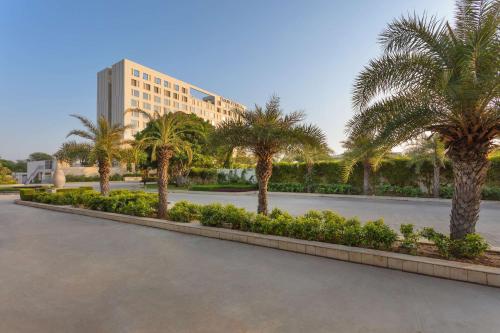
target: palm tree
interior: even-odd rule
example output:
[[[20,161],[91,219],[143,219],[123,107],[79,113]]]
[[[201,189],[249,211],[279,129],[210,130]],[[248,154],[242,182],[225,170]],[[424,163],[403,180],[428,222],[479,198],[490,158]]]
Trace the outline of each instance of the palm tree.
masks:
[[[371,193],[370,178],[372,171],[377,171],[381,161],[390,151],[387,147],[373,146],[372,142],[374,138],[374,134],[363,134],[355,137],[351,136],[347,140],[343,142],[343,147],[347,149],[343,156],[343,163],[342,178],[345,183],[351,175],[355,165],[361,162],[363,167],[363,194],[368,195]]]
[[[313,147],[326,146],[324,133],[317,126],[301,124],[305,115],[301,112],[295,112],[285,115],[280,108],[280,99],[276,96],[272,96],[264,109],[256,105],[255,109],[243,112],[235,110],[238,116],[236,119],[229,119],[220,124],[215,133],[215,142],[221,144],[232,143],[236,147],[250,150],[255,156],[257,160],[256,171],[259,189],[258,200],[258,212],[267,216],[268,210],[267,188],[269,180],[272,174],[272,160],[275,155],[293,148],[301,144],[307,144]]]
[[[141,110],[133,110],[140,112],[148,117],[149,121],[148,126],[137,136],[140,142],[140,146],[146,149],[151,149],[151,159],[157,161],[158,189],[158,196],[159,200],[158,215],[159,218],[167,218],[168,200],[168,194],[167,189],[169,176],[168,172],[170,160],[175,154],[179,154],[185,151],[189,161],[192,159],[192,150],[189,142],[184,139],[182,134],[188,131],[192,132],[196,130],[192,128],[186,128],[186,124],[189,120],[184,118],[182,112],[168,113],[162,115],[156,111],[153,115]]]
[[[314,164],[319,161],[331,160],[333,158],[331,156],[334,152],[326,146],[311,146],[307,144],[300,144],[292,153],[285,156],[283,160],[298,162],[303,162],[306,168],[305,179],[304,178],[306,192],[310,193],[313,189],[313,183]]]
[[[438,134],[443,141],[453,165],[454,187],[450,225],[450,234],[453,239],[460,239],[470,233],[474,233],[480,206],[481,191],[489,165],[487,156],[500,132],[500,41],[498,33],[500,18],[500,2],[496,0],[458,0],[456,6],[455,26],[434,17],[410,15],[394,20],[381,35],[380,41],[384,49],[383,55],[369,63],[358,76],[354,85],[353,102],[357,112],[348,125],[350,134],[354,136],[376,128],[378,132],[373,145],[395,146],[427,131]]]
[[[419,173],[422,165],[425,161],[431,161],[433,168],[433,188],[432,192],[434,197],[438,198],[440,194],[440,169],[444,167],[445,155],[445,150],[444,145],[437,135],[432,135],[428,137],[425,134],[415,140],[406,151],[406,154],[409,155],[416,168],[416,172]]]
[[[97,162],[99,177],[100,175],[100,190],[102,195],[107,196],[109,193],[109,179],[113,160],[119,160],[121,156],[121,148],[124,143],[123,139],[123,135],[128,126],[124,126],[117,124],[111,126],[105,117],[100,116],[95,124],[85,117],[80,115],[70,115],[81,121],[86,130],[73,130],[68,133],[67,137],[74,135],[91,141],[87,145],[83,144],[81,146],[82,150],[88,149],[92,160]],[[70,145],[72,149],[76,149],[76,145]]]

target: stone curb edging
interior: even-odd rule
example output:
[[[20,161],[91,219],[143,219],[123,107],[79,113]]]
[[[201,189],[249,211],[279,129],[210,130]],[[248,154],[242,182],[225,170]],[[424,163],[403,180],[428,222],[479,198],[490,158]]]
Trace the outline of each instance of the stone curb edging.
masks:
[[[55,211],[81,215],[146,226],[196,235],[233,241],[277,249],[329,258],[356,263],[392,269],[453,280],[462,281],[496,287],[500,287],[500,268],[458,262],[370,249],[351,247],[342,245],[259,234],[228,229],[202,226],[193,224],[167,221],[154,218],[139,217],[98,211],[67,206],[60,206],[19,200],[15,200],[16,204]]]

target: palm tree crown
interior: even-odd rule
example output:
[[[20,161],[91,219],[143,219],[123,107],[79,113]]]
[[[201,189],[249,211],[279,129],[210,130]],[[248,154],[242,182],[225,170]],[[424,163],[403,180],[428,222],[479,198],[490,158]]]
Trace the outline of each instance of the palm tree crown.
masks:
[[[452,238],[463,238],[466,234],[474,232],[478,217],[481,188],[484,183],[489,163],[487,156],[500,132],[500,40],[499,36],[500,4],[499,0],[457,0],[454,28],[449,22],[432,17],[411,15],[394,20],[381,35],[380,40],[384,52],[382,56],[370,62],[358,76],[354,84],[353,103],[358,112],[348,124],[348,134],[355,137],[370,131],[375,131],[374,146],[393,147],[427,131],[438,134],[443,141],[448,155],[452,161],[455,181],[450,228]]]
[[[307,145],[311,147],[326,147],[326,137],[319,127],[313,125],[301,124],[305,117],[303,112],[294,112],[285,115],[280,107],[280,99],[276,96],[272,96],[264,109],[256,105],[255,109],[243,112],[236,110],[237,117],[223,122],[216,130],[214,143],[222,145],[230,144],[234,147],[247,149],[253,153],[257,159],[256,173],[259,187],[258,213],[267,214],[267,186],[272,173],[272,159],[276,154],[296,148],[301,145]]]
[[[100,177],[100,183],[101,193],[106,196],[109,192],[109,178],[111,170],[111,164],[113,160],[120,160],[122,147],[124,143],[123,138],[124,133],[128,126],[124,126],[117,124],[111,125],[105,117],[100,116],[95,124],[84,116],[78,115],[70,115],[80,120],[86,130],[73,130],[68,133],[67,137],[74,135],[89,140],[90,144],[81,144],[80,150],[88,150],[90,160],[98,162],[98,170]],[[66,146],[66,149],[74,151],[75,149],[78,150],[78,145],[73,142]],[[65,152],[60,152],[63,157]]]

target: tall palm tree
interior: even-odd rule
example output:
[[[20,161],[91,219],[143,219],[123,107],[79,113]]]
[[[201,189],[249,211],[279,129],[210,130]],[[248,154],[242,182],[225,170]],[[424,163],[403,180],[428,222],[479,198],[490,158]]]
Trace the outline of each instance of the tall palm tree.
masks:
[[[117,124],[111,126],[105,117],[100,116],[95,124],[84,116],[78,115],[70,115],[78,119],[87,130],[73,130],[68,133],[67,137],[74,135],[81,137],[90,141],[86,149],[90,149],[89,153],[92,160],[97,162],[99,177],[100,175],[100,188],[101,194],[107,196],[109,193],[109,179],[113,160],[119,160],[121,156],[121,148],[124,143],[123,139],[123,135],[128,126],[124,126]],[[85,149],[85,145],[81,147]],[[72,149],[76,149],[73,145]]]
[[[343,166],[342,175],[343,181],[347,182],[347,181],[351,175],[355,165],[362,162],[363,170],[363,194],[368,195],[371,193],[370,176],[372,172],[377,170],[383,158],[390,152],[390,148],[379,146],[373,146],[372,143],[374,138],[374,134],[365,134],[354,136],[350,136],[347,140],[343,142],[343,147],[347,149],[343,156]]]
[[[440,194],[440,169],[444,167],[445,157],[445,150],[444,145],[437,135],[432,135],[428,137],[424,134],[423,136],[419,137],[410,145],[406,151],[406,154],[410,156],[412,163],[416,166],[416,171],[418,174],[424,161],[431,161],[433,168],[433,179],[432,184],[433,188],[432,192],[434,197],[438,198]]]
[[[151,149],[151,159],[157,161],[158,189],[158,196],[159,200],[158,215],[159,218],[167,218],[168,200],[168,194],[167,190],[169,176],[168,172],[170,160],[175,154],[179,154],[185,152],[190,161],[192,158],[192,150],[189,142],[184,139],[182,134],[188,131],[192,132],[196,130],[192,128],[186,128],[186,124],[189,120],[182,116],[182,112],[168,113],[162,115],[156,111],[153,115],[141,110],[134,110],[142,113],[148,117],[149,122],[147,126],[138,136],[140,146],[146,149]]]
[[[450,234],[453,239],[460,239],[470,233],[474,233],[480,206],[481,191],[489,165],[487,156],[500,132],[500,40],[498,35],[500,18],[500,2],[496,0],[458,0],[456,6],[455,26],[434,17],[411,15],[394,20],[381,35],[380,39],[384,52],[382,56],[370,62],[357,77],[354,85],[353,100],[357,113],[348,125],[351,134],[355,135],[374,129],[379,130],[374,144],[394,146],[408,140],[425,131],[436,133],[442,138],[453,165],[454,185],[450,226]]]
[[[317,126],[301,124],[305,117],[302,112],[295,112],[285,115],[280,108],[280,99],[276,96],[272,96],[264,109],[256,105],[255,109],[243,112],[236,110],[238,117],[222,122],[215,132],[215,142],[221,144],[232,143],[236,147],[249,149],[255,156],[257,160],[256,171],[259,189],[258,202],[258,213],[267,215],[268,209],[267,189],[269,180],[272,174],[272,160],[275,155],[293,148],[301,144],[307,144],[311,146],[326,146],[324,133]]]

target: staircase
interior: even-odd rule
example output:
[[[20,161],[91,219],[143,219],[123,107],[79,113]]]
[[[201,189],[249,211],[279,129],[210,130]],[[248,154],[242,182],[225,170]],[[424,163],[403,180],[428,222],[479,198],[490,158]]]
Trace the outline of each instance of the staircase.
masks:
[[[38,166],[37,166],[35,170],[29,175],[24,183],[25,184],[29,184],[34,180],[37,175],[45,170],[44,166],[40,165]]]

